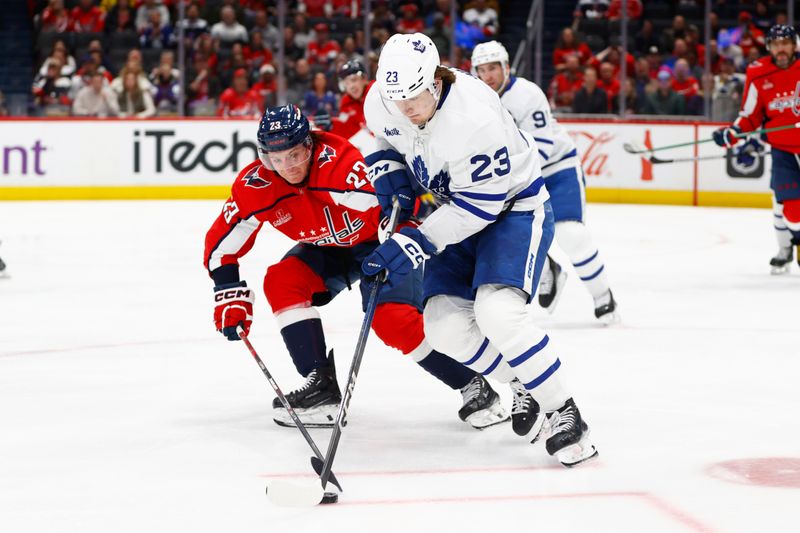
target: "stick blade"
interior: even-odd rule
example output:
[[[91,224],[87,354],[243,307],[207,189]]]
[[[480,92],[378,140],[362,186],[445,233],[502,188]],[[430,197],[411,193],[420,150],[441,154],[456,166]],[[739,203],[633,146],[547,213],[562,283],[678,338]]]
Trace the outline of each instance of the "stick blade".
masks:
[[[316,480],[312,483],[306,483],[302,484],[285,480],[273,480],[267,485],[266,492],[268,499],[275,505],[283,507],[311,507],[322,503],[326,495],[320,484]]]
[[[311,461],[312,467],[319,476],[321,476],[324,466],[323,461],[316,457],[311,457]],[[328,481],[335,486],[336,486],[339,491],[342,492],[344,491],[336,478],[335,474],[331,471]]]
[[[623,143],[623,148],[626,152],[637,155],[650,151],[648,148],[634,141],[633,141]]]

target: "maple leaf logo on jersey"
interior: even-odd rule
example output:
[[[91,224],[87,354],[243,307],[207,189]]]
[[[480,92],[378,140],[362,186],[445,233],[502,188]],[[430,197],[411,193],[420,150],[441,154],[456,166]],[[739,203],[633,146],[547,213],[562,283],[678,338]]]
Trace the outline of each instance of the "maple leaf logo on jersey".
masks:
[[[420,41],[422,40],[418,40],[416,41],[412,41],[413,49],[423,54],[426,48],[425,45]]]
[[[245,182],[245,186],[254,188],[259,189],[267,187],[273,183],[262,178],[258,175],[258,167],[252,171],[241,179]]]
[[[335,149],[334,149],[328,145],[324,145],[323,149],[318,157],[318,162],[320,162],[320,168],[326,164],[332,162],[333,158],[337,156]]]
[[[451,195],[449,187],[450,178],[448,173],[443,169],[431,178],[428,170],[421,156],[416,156],[412,163],[412,170],[417,181],[432,193],[441,199],[449,199]]]

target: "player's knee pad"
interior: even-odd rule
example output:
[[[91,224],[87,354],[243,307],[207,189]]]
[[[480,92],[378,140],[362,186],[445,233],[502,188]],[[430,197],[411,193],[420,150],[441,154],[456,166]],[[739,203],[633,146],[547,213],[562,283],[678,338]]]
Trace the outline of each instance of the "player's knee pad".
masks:
[[[480,330],[500,352],[505,354],[510,350],[509,355],[515,351],[514,347],[520,334],[530,329],[535,329],[528,316],[527,303],[527,295],[519,289],[512,287],[492,284],[479,286],[475,301],[475,319]]]
[[[583,223],[575,221],[564,221],[555,223],[555,238],[558,245],[567,255],[573,263],[577,263],[586,259],[596,251],[591,235],[587,227]]]
[[[432,297],[426,304],[423,315],[425,336],[429,344],[436,350],[450,356],[459,361],[465,361],[471,357],[475,349],[483,340],[483,336],[478,329],[475,322],[472,302],[458,297],[440,295]]]
[[[787,228],[794,233],[800,232],[800,199],[792,199],[783,201],[783,217]]]
[[[269,267],[265,276],[263,288],[267,299],[274,313],[279,313],[288,309],[300,307],[311,307],[313,300],[314,294],[328,292],[321,277],[312,270],[306,263],[295,257],[288,257]]]
[[[372,328],[376,335],[388,346],[398,349],[405,354],[409,354],[416,360],[418,355],[425,357],[431,350],[424,341],[425,340],[422,314],[413,306],[406,304],[389,302],[378,305],[376,309],[372,324]],[[417,349],[425,350],[425,354],[416,354]]]

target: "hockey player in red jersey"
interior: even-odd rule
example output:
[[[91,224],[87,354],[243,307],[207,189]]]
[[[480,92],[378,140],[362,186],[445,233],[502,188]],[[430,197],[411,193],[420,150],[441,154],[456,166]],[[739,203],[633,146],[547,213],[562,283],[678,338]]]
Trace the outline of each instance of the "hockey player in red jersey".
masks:
[[[364,115],[364,101],[369,90],[375,82],[368,79],[365,66],[359,60],[350,60],[340,67],[338,74],[339,80],[339,87],[343,94],[339,107],[340,111],[338,116],[332,119],[332,127],[331,132],[347,139],[356,146],[364,153],[372,153],[374,146],[374,140],[366,127],[366,121]]]
[[[310,130],[309,122],[296,105],[291,105],[268,108],[260,123],[257,138],[259,159],[246,166],[237,176],[229,198],[207,234],[205,244],[205,265],[215,284],[215,326],[228,340],[239,340],[237,325],[249,332],[255,293],[239,276],[239,261],[252,247],[259,230],[265,222],[298,243],[277,263],[268,268],[262,286],[296,369],[307,381],[286,397],[302,421],[311,427],[332,426],[341,399],[331,352],[328,356],[318,307],[324,305],[342,291],[361,279],[362,306],[368,294],[370,281],[365,280],[359,267],[363,259],[377,247],[381,210],[360,152],[345,139],[326,132]],[[402,351],[445,384],[462,392],[464,402],[458,416],[479,429],[509,419],[496,394],[482,376],[430,348],[423,334],[421,276],[402,283],[382,287],[371,328],[384,343]],[[277,397],[273,403],[274,420],[280,425],[293,425]]]
[[[767,37],[767,45],[770,55],[753,62],[747,69],[745,87],[739,116],[732,125],[715,131],[713,135],[714,140],[719,146],[730,147],[738,141],[735,135],[765,128],[772,128],[796,124],[800,119],[800,60],[798,60],[797,33],[791,26],[775,25],[770,30]],[[798,258],[800,262],[800,135],[795,128],[767,133],[767,141],[772,147],[772,171],[770,184],[775,197],[775,218],[784,220],[786,225],[775,223],[780,248],[778,255],[770,260],[775,273],[787,271],[793,255],[793,245],[799,248]]]

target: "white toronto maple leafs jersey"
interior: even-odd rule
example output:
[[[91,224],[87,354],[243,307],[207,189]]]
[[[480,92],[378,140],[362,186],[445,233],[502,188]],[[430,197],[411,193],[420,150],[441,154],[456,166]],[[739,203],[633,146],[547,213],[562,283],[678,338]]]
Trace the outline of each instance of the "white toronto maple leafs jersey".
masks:
[[[388,172],[408,172],[426,189],[433,193],[443,204],[423,222],[419,230],[441,251],[448,245],[460,242],[494,222],[504,210],[530,211],[544,203],[549,197],[542,178],[536,146],[531,136],[519,130],[510,114],[504,109],[497,94],[482,82],[461,71],[456,71],[456,82],[444,88],[435,113],[422,129],[414,125],[399,111],[394,102],[382,100],[379,90],[369,91],[365,103],[365,114],[368,127],[376,137],[379,150],[366,158],[373,181]]]
[[[501,97],[502,104],[511,114],[519,128],[531,134],[534,138],[540,158],[543,176],[546,178],[560,170],[579,164],[576,147],[570,136],[552,115],[551,109],[546,96],[540,88],[535,83],[523,78],[511,76],[508,85]]]

